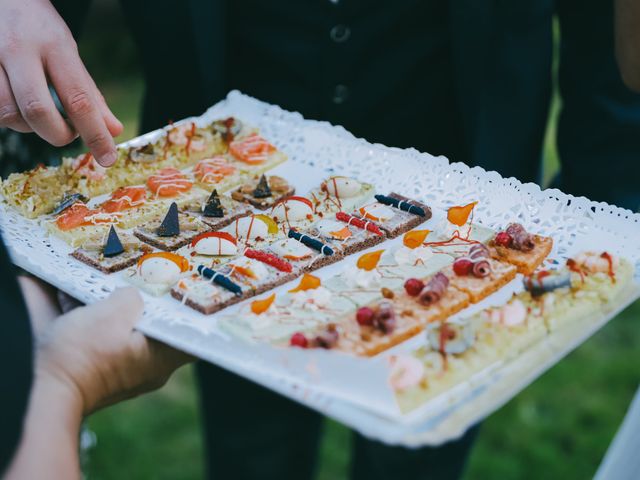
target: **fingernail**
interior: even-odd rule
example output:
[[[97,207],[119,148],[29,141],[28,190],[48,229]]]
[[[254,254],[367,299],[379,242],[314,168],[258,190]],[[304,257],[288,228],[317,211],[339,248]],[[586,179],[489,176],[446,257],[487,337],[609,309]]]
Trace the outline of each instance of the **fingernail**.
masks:
[[[102,156],[99,161],[100,164],[105,167],[109,167],[113,165],[116,161],[117,160],[117,156],[115,151],[113,151]]]

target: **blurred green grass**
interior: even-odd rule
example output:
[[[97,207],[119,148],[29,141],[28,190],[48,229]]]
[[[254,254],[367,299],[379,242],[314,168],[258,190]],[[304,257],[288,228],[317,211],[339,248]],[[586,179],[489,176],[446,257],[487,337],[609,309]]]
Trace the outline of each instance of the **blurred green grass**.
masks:
[[[640,351],[637,347],[640,343],[640,302],[637,302],[610,323],[592,338],[484,422],[469,463],[465,479],[585,479],[593,475],[626,410],[640,379]],[[203,476],[203,451],[198,413],[198,402],[192,370],[187,366],[176,374],[162,390],[101,411],[88,419],[88,426],[97,434],[97,445],[90,451],[86,474],[89,479],[106,480],[126,478],[197,479]],[[130,58],[123,61],[108,55],[132,55],[125,48],[107,49],[95,36],[90,35],[83,47],[89,70],[95,75],[112,109],[126,126],[120,141],[135,136],[138,127],[137,114],[143,86]],[[346,428],[333,421],[327,421],[320,453],[318,480],[347,479],[349,460],[350,434]],[[545,181],[549,181],[559,166],[554,142],[558,105],[557,99],[553,106],[544,151]],[[103,67],[112,63],[130,66],[117,75]]]

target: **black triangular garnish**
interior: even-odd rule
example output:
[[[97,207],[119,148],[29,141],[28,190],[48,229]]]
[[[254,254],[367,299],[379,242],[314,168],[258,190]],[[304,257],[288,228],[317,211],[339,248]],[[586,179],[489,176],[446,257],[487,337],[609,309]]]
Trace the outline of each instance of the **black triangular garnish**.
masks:
[[[115,229],[112,224],[110,228],[107,239],[104,245],[103,252],[104,257],[114,257],[123,253],[125,250],[119,238]]]
[[[180,234],[179,217],[177,204],[174,201],[170,206],[168,211],[164,219],[161,224],[158,228],[156,232],[158,236],[163,237],[171,237],[176,236]]]
[[[272,196],[272,192],[268,183],[266,176],[263,174],[260,179],[254,191],[253,192],[253,196],[258,199],[265,198]]]
[[[208,217],[213,217],[220,218],[224,217],[224,210],[221,203],[218,195],[217,190],[214,189],[207,201],[204,207],[203,212],[203,216]]]

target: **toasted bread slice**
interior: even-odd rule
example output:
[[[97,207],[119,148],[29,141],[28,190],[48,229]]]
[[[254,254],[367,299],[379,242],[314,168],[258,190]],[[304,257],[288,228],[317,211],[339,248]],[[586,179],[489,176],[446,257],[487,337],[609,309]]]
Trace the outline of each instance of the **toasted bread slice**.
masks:
[[[509,282],[514,279],[517,273],[517,268],[510,264],[490,258],[491,272],[488,276],[479,278],[472,275],[459,276],[455,274],[452,266],[447,267],[443,272],[450,280],[451,286],[468,294],[472,303],[477,303],[498,290]]]
[[[533,250],[526,252],[502,246],[497,245],[493,242],[490,243],[493,257],[516,266],[519,273],[526,275],[531,275],[543,262],[552,250],[554,240],[550,237],[545,237],[537,235],[533,235],[535,246]]]

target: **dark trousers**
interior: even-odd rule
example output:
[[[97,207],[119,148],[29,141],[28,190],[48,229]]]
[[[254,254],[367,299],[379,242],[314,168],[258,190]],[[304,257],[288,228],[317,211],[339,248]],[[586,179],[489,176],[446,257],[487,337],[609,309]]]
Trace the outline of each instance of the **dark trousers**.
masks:
[[[314,478],[323,418],[316,412],[211,364],[200,362],[197,367],[203,410],[207,458],[207,478],[218,480],[235,479],[310,480]],[[436,448],[409,449],[387,446],[354,433],[352,448],[351,479],[356,480],[422,480],[457,479],[461,475],[477,429],[472,429],[462,439]]]

